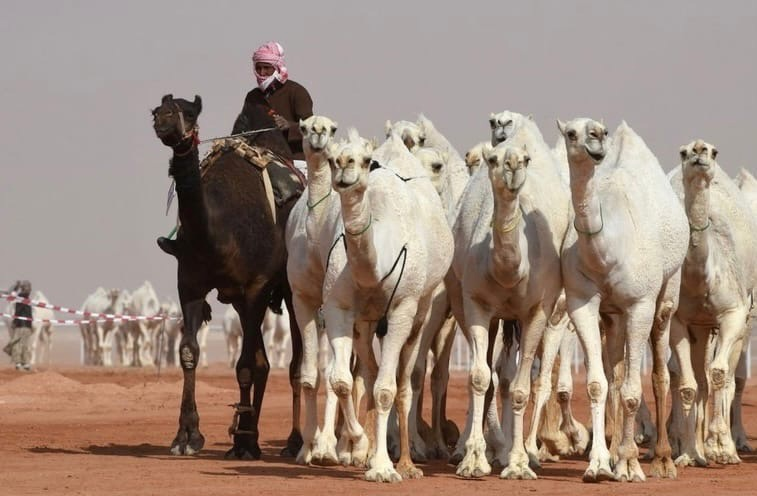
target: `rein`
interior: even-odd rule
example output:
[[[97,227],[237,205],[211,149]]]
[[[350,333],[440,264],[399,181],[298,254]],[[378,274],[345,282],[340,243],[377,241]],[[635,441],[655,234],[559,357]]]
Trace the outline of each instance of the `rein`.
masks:
[[[699,228],[694,226],[690,223],[689,224],[690,230],[694,232],[702,232],[706,230],[711,226],[711,222],[708,217],[708,221],[707,224],[703,227]]]
[[[574,228],[577,232],[578,233],[583,234],[588,236],[592,236],[600,233],[603,229],[604,226],[601,203],[599,208],[600,212],[600,221],[601,223],[600,228],[596,231],[582,231],[578,229],[576,225],[575,219],[574,217],[573,224]]]

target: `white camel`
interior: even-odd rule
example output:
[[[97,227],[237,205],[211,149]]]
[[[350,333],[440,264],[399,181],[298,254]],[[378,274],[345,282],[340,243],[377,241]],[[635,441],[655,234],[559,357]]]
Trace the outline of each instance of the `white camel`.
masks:
[[[448,284],[455,314],[471,345],[470,395],[472,403],[466,428],[470,433],[465,442],[465,455],[457,469],[458,476],[479,477],[490,473],[491,467],[485,456],[486,448],[482,428],[484,397],[490,382],[491,372],[487,357],[490,341],[490,324],[493,319],[519,320],[521,324],[520,361],[510,390],[513,413],[513,446],[501,476],[505,478],[535,478],[525,449],[523,437],[523,418],[530,391],[530,370],[548,318],[551,314],[562,287],[559,265],[559,251],[569,220],[569,199],[567,191],[561,184],[553,156],[533,121],[515,113],[508,113],[514,117],[506,127],[515,131],[507,135],[506,141],[494,147],[488,145],[483,151],[489,174],[477,173],[472,177],[463,195],[461,209],[454,228],[455,243],[454,272],[456,280]],[[514,121],[521,123],[515,130]]]
[[[133,366],[145,366],[155,363],[156,356],[154,348],[157,335],[161,328],[161,320],[137,320],[128,322],[127,328],[133,339]],[[149,281],[145,281],[141,286],[131,293],[131,298],[126,308],[130,315],[152,317],[159,314],[161,305],[156,292]]]
[[[338,454],[335,427],[337,399],[327,382],[326,387],[326,403],[322,429],[318,429],[317,396],[320,380],[318,361],[319,339],[318,312],[323,302],[322,288],[331,242],[326,224],[332,225],[337,222],[340,207],[339,202],[332,190],[327,148],[334,138],[338,124],[325,116],[313,116],[299,123],[303,138],[303,145],[308,171],[308,186],[291,211],[286,227],[286,240],[288,253],[287,274],[292,290],[294,311],[303,340],[303,356],[301,370],[301,383],[303,390],[305,409],[305,420],[303,428],[303,445],[297,456],[297,463],[313,463],[331,465],[341,462],[363,465],[367,462],[367,446],[354,454],[345,448]]]
[[[688,234],[686,216],[656,158],[637,134],[623,122],[610,139],[604,125],[591,119],[580,118],[558,126],[564,138],[570,171],[570,186],[575,217],[562,249],[562,267],[568,310],[587,355],[587,388],[590,400],[594,433],[589,466],[584,474],[584,481],[615,479],[622,481],[646,480],[638,460],[638,449],[634,439],[635,417],[641,401],[640,365],[645,345],[651,334],[653,353],[653,388],[656,402],[657,426],[663,425],[669,380],[666,364],[671,315],[677,308],[681,265],[685,256]],[[605,413],[608,381],[603,370],[599,324],[601,317],[606,327],[608,357],[613,374],[612,404],[616,412],[622,407],[622,415],[616,414],[616,426],[622,427],[622,439],[617,427],[613,433],[613,455],[607,448],[604,435]],[[659,477],[675,477],[676,473],[665,428],[659,430],[651,472]],[[615,460],[614,473],[610,466],[612,456]]]
[[[475,174],[479,170],[482,165],[484,165],[483,160],[483,149],[487,142],[480,142],[475,145],[469,149],[466,153],[464,158],[466,166],[471,176]]]
[[[673,319],[671,330],[671,340],[681,372],[678,392],[683,410],[684,428],[679,457],[675,462],[680,465],[705,465],[707,460],[725,464],[741,463],[730,430],[730,410],[735,388],[734,373],[745,342],[754,289],[757,284],[757,264],[753,252],[757,239],[757,220],[749,204],[736,185],[723,171],[716,161],[717,149],[700,139],[680,148],[681,164],[670,175],[670,181],[686,211],[691,235],[682,271],[679,308]],[[714,402],[711,419],[708,410],[710,397]]]
[[[351,393],[353,384],[350,362],[354,336],[358,356],[367,369],[366,386],[373,389],[373,398],[368,398],[369,414],[366,429],[375,435],[376,449],[365,478],[374,481],[391,481],[421,477],[422,473],[411,461],[408,431],[408,424],[412,398],[411,377],[419,349],[421,329],[427,319],[433,290],[440,284],[449,266],[452,254],[452,238],[439,197],[417,159],[409,152],[399,136],[392,132],[388,140],[376,150],[353,130],[349,134],[349,141],[331,147],[332,186],[339,194],[342,222],[331,227],[333,241],[324,283],[324,299],[323,312],[334,355],[329,380],[339,399],[345,419],[345,426],[353,440],[362,440],[363,430],[357,422]],[[389,412],[394,403],[397,409],[400,428],[400,457],[395,471],[387,449],[387,427]],[[370,345],[374,332],[381,338],[381,360],[377,368]]]
[[[742,400],[747,378],[747,354],[750,350],[748,344],[751,338],[752,328],[757,319],[757,308],[753,306],[750,321],[751,325],[747,329],[746,344],[743,348],[735,374],[735,390],[732,408],[731,430],[738,452],[754,452],[753,448],[750,444],[743,424],[742,413]],[[757,180],[747,169],[741,169],[735,180],[750,206],[753,214],[757,218]]]
[[[105,320],[94,317],[79,325],[82,336],[82,363],[86,365],[99,365],[112,366],[112,345],[115,332],[120,324],[111,320]],[[124,309],[125,294],[119,289],[112,289],[107,291],[99,286],[93,293],[86,298],[80,310],[93,313],[118,314],[123,313]]]

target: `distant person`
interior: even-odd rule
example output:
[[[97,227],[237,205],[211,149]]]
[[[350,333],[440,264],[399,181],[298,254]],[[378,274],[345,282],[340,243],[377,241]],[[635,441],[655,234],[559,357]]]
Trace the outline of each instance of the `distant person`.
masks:
[[[293,153],[294,160],[305,161],[302,144],[302,135],[299,128],[299,119],[305,119],[313,115],[313,103],[310,95],[305,87],[294,81],[289,79],[282,46],[276,42],[268,42],[257,49],[252,55],[253,71],[258,86],[247,93],[241,115],[245,114],[249,105],[261,105],[270,109],[269,113],[273,118],[278,128],[282,131]],[[296,165],[301,169],[305,166],[304,162]]]
[[[14,312],[10,330],[10,340],[3,350],[9,355],[17,370],[31,371],[31,362],[32,310],[30,305],[24,303],[16,302],[14,306]],[[31,293],[31,283],[27,280],[22,281],[18,281],[11,287],[10,291],[23,298],[29,298]]]

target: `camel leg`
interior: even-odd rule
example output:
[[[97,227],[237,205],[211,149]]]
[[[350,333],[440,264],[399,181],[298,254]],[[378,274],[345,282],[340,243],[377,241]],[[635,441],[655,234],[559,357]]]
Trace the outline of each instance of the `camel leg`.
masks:
[[[395,469],[389,456],[387,446],[387,427],[390,410],[394,402],[397,391],[397,374],[400,361],[400,354],[412,331],[413,317],[417,312],[417,304],[403,303],[397,306],[389,317],[387,334],[382,339],[381,357],[378,375],[373,390],[373,394],[377,413],[376,426],[376,451],[371,463],[371,467],[365,474],[366,480],[382,482],[394,482],[399,481],[403,478]]]
[[[742,408],[743,394],[746,382],[747,372],[747,363],[746,356],[748,351],[749,335],[745,336],[745,345],[743,346],[735,373],[735,386],[734,397],[731,409],[731,430],[736,447],[738,452],[753,452],[754,450],[749,443],[747,434],[746,434],[742,419]]]
[[[733,382],[734,373],[743,344],[743,337],[745,333],[745,324],[749,309],[740,308],[725,315],[722,319],[719,326],[720,330],[717,337],[718,344],[716,354],[709,368],[709,372],[714,396],[713,416],[708,426],[709,431],[705,443],[705,455],[707,459],[722,464],[737,464],[741,462],[731,435],[728,419],[731,406],[728,390],[729,383]]]
[[[356,326],[356,332],[354,346],[358,361],[358,371],[365,391],[373,391],[379,369],[373,349],[373,333],[370,325],[364,322],[358,322]],[[373,394],[368,394],[366,398],[366,413],[364,425],[364,430],[369,440],[368,455],[369,459],[374,455],[376,447],[375,434],[377,430],[377,412]],[[367,459],[364,464],[360,458],[361,452],[350,454],[351,462],[358,465],[367,465]],[[361,399],[356,394],[355,405],[356,412],[359,407]]]
[[[670,349],[670,330],[672,314],[677,304],[677,295],[680,284],[677,277],[670,280],[667,287],[676,293],[676,296],[666,294],[663,300],[659,305],[650,337],[653,356],[652,385],[655,398],[656,422],[657,428],[654,455],[651,466],[651,473],[653,477],[674,479],[678,476],[672,457],[672,451],[664,424],[667,407],[666,402],[668,393],[670,389],[670,378],[667,363],[667,356]]]
[[[236,408],[235,416],[238,415],[238,423],[235,428],[230,428],[230,432],[234,438],[234,446],[225,454],[226,458],[249,459],[259,459],[261,454],[258,442],[258,424],[270,366],[266,353],[261,330],[261,324],[264,316],[267,303],[264,298],[259,297],[255,301],[246,301],[241,305],[234,305],[239,314],[243,331],[242,349],[236,367],[236,374],[240,392],[240,400]],[[250,394],[252,388],[252,402],[250,402]]]
[[[304,351],[303,339],[300,331],[299,326],[294,314],[294,307],[293,296],[290,290],[287,288],[284,299],[288,311],[289,321],[289,328],[292,352],[288,373],[290,385],[292,392],[292,427],[285,446],[280,452],[280,456],[291,457],[296,457],[299,453],[303,445],[303,438],[301,430],[300,418],[301,410],[301,374]]]
[[[638,448],[634,440],[636,417],[641,399],[641,360],[655,320],[655,301],[641,301],[631,306],[621,318],[621,329],[625,330],[626,353],[625,360],[625,373],[620,391],[620,401],[623,409],[622,426],[622,439],[618,449],[618,461],[615,467],[615,476],[618,481],[644,481],[646,477],[638,461]]]
[[[320,381],[318,363],[318,332],[316,322],[316,316],[317,306],[303,298],[299,294],[295,293],[292,298],[294,308],[290,315],[294,315],[297,321],[303,350],[300,375],[300,382],[304,399],[304,405],[305,415],[302,433],[303,443],[296,458],[297,464],[307,464],[311,463],[315,446],[315,440],[318,433],[318,417],[317,396]]]
[[[493,364],[491,383],[486,393],[484,407],[486,413],[485,422],[486,429],[485,436],[487,447],[487,461],[499,470],[505,467],[512,447],[512,422],[513,414],[511,402],[509,400],[509,389],[515,375],[515,366],[517,343],[515,337],[517,326],[517,321],[502,321],[494,318],[489,327],[489,348],[487,352],[487,363]],[[501,417],[498,412],[496,396],[500,396],[502,412]]]
[[[466,299],[465,304],[466,322],[470,339],[472,356],[469,387],[470,395],[472,400],[469,413],[470,433],[465,442],[465,455],[456,470],[457,475],[465,478],[482,477],[491,473],[491,467],[486,457],[486,444],[483,434],[483,422],[486,393],[490,386],[491,378],[491,371],[487,359],[489,343],[489,327],[493,317],[477,303],[471,299]]]
[[[610,452],[613,463],[617,463],[619,447],[622,441],[623,409],[621,405],[621,390],[626,373],[624,358],[626,354],[626,335],[625,327],[620,324],[620,315],[602,315],[605,328],[605,348],[606,358],[605,367],[608,372],[609,387],[608,392],[608,403],[609,415],[612,420],[608,429],[610,436]]]
[[[196,339],[196,332],[202,323],[203,309],[205,302],[204,298],[192,297],[185,294],[180,287],[180,296],[182,312],[184,317],[184,329],[181,341],[181,364],[184,379],[179,421],[179,428],[176,436],[171,445],[171,453],[175,455],[191,455],[200,451],[204,445],[204,438],[199,429],[199,418],[195,398],[195,373],[199,358],[199,346]]]
[[[351,311],[347,311],[331,306],[324,306],[324,316],[328,326],[327,330],[333,351],[333,355],[329,369],[329,385],[338,401],[344,418],[344,428],[353,446],[353,450],[350,454],[350,461],[361,466],[366,464],[368,457],[369,442],[362,426],[358,423],[357,416],[352,394],[353,388],[353,376],[351,366],[351,358],[353,350],[353,330],[355,326],[354,316]],[[333,441],[333,445],[329,444],[329,456],[333,456],[334,464],[339,462],[336,452],[336,438],[334,434],[335,411],[331,412],[327,410],[324,422],[324,430],[321,434],[329,436],[329,442]]]
[[[431,375],[430,386],[432,398],[432,434],[434,441],[432,445],[432,458],[445,459],[449,456],[448,448],[450,440],[444,435],[444,430],[448,423],[453,423],[446,419],[445,405],[447,388],[449,380],[449,372],[451,353],[456,333],[456,322],[453,317],[448,317],[434,344],[434,352],[436,359]],[[455,439],[452,444],[458,441]]]
[[[566,330],[560,348],[560,361],[557,386],[557,397],[562,415],[560,430],[566,435],[570,445],[565,454],[571,455],[575,454],[583,455],[588,445],[589,435],[587,428],[572,415],[571,404],[573,389],[572,372],[571,368],[573,356],[577,343],[577,336],[574,330]]]
[[[532,465],[539,467],[539,459],[537,443],[537,434],[541,425],[543,410],[551,394],[552,386],[552,374],[555,360],[559,351],[567,323],[563,325],[547,325],[543,335],[540,369],[535,392],[535,396],[530,428],[525,444],[525,448]]]
[[[398,417],[400,434],[400,455],[396,468],[403,480],[423,478],[423,472],[414,465],[411,454],[411,443],[409,427],[412,420],[412,409],[413,393],[412,376],[416,367],[423,331],[433,327],[429,325],[431,313],[429,308],[423,325],[413,330],[403,346],[400,354],[397,372],[398,380],[398,389],[395,403]],[[431,324],[438,332],[440,322],[436,321]]]
[[[601,349],[601,338],[599,329],[598,312],[599,300],[598,295],[587,301],[581,294],[577,298],[567,294],[567,300],[570,317],[574,324],[586,356],[587,370],[587,390],[590,402],[593,433],[589,465],[583,476],[584,482],[595,482],[603,480],[610,480],[614,478],[610,465],[610,454],[607,448],[604,434],[605,430],[605,406],[608,384],[603,367]]]
[[[511,479],[536,479],[536,475],[529,466],[529,456],[526,450],[523,436],[525,411],[531,390],[531,371],[540,342],[541,343],[547,321],[547,312],[551,312],[554,305],[553,301],[529,311],[529,319],[525,320],[521,337],[520,360],[515,380],[511,385],[510,391],[514,416],[513,447],[510,453],[508,466],[500,474],[500,478]],[[551,376],[551,368],[553,364],[554,356],[549,366]],[[538,467],[538,461],[534,452],[535,461]],[[549,377],[546,382],[551,382]]]

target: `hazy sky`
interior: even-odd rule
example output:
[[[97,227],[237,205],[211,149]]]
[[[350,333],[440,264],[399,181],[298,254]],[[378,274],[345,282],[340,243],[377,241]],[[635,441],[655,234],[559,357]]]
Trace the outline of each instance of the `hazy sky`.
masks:
[[[488,113],[507,109],[533,115],[550,144],[556,139],[555,118],[601,117],[612,130],[624,118],[645,140],[667,171],[676,164],[679,146],[697,137],[717,145],[721,164],[731,175],[743,166],[755,173],[754,147],[757,112],[757,1],[580,1],[458,2],[456,7],[440,8],[437,2],[375,1],[366,6],[347,1],[205,2],[199,7],[175,1],[3,1],[0,22],[0,207],[4,221],[0,246],[0,287],[7,288],[16,278],[27,278],[55,304],[76,307],[98,286],[133,289],[149,278],[161,296],[176,296],[175,260],[157,249],[155,238],[172,230],[176,209],[164,216],[169,152],[154,136],[149,112],[166,92],[183,97],[202,95],[201,138],[228,133],[248,90],[254,86],[250,58],[252,50],[269,39],[283,44],[291,78],[308,87],[317,111],[338,121],[342,131],[353,125],[365,136],[382,136],[384,120],[413,119],[423,111],[461,152],[488,136]]]

